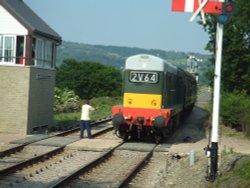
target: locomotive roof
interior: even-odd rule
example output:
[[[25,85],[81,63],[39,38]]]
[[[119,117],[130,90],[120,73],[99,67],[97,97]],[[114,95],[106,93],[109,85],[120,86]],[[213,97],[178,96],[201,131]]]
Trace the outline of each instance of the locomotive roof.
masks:
[[[178,68],[172,65],[166,61],[158,57],[152,55],[144,54],[140,54],[136,55],[128,57],[125,63],[125,69],[138,70],[148,70],[163,71],[172,72],[176,72]]]

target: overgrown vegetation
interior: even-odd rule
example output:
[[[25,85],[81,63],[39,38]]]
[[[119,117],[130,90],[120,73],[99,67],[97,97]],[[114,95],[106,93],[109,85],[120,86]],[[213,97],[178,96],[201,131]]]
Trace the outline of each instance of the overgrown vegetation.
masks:
[[[238,0],[234,1],[235,5],[235,11],[233,14],[232,20],[224,26],[223,38],[222,65],[222,78],[221,82],[224,91],[231,92],[236,90],[241,92],[244,91],[250,96],[250,86],[249,88],[250,80],[250,24],[250,0]],[[207,23],[204,27],[205,31],[209,34],[209,40],[206,47],[206,50],[213,54],[210,59],[212,64],[214,64],[216,55],[215,56],[216,50],[216,36],[217,16],[212,14],[208,14],[207,19]],[[209,74],[212,76],[210,80],[212,81],[213,74]],[[213,73],[213,71],[210,72]]]
[[[229,187],[246,188],[250,187],[250,157],[248,156],[237,156],[235,160],[231,166],[231,170],[228,171],[224,173],[224,175],[218,179],[213,187]]]
[[[243,131],[250,139],[250,98],[247,94],[238,92],[233,92],[235,93],[225,93],[222,95],[221,106],[221,115],[224,125],[229,126],[239,131]]]
[[[61,66],[57,67],[56,74],[56,85],[58,88],[71,90],[82,99],[90,99],[95,97],[108,96],[112,97],[116,96],[120,96],[121,92],[121,72],[114,67],[105,65],[95,62],[89,62],[85,61],[81,62],[73,59],[66,59]]]
[[[111,113],[112,106],[121,104],[121,97],[97,97],[99,98],[94,98],[90,100],[90,104],[94,107],[97,108],[97,111],[91,114],[91,119],[97,119],[105,117],[112,114]]]
[[[111,110],[112,106],[120,103],[121,98],[117,97],[121,95],[121,72],[115,68],[111,66],[103,65],[99,63],[93,62],[79,62],[75,60],[71,59],[66,59],[62,65],[57,68],[56,77],[55,100],[54,110],[55,114],[54,119],[56,124],[70,127],[75,124],[79,122],[80,118],[81,108],[83,99],[90,99],[90,104],[99,109],[91,114],[91,119],[93,120],[105,117],[111,114]]]
[[[61,89],[56,87],[55,89],[54,102],[54,112],[57,113],[64,113],[75,112],[79,111],[81,106],[81,102],[80,98],[76,95],[75,95],[74,91],[66,89]]]
[[[121,97],[97,97],[99,98],[94,98],[90,100],[90,105],[91,105],[96,108],[97,108],[97,111],[91,112],[90,116],[92,121],[93,120],[94,120],[109,116],[111,113],[112,106],[119,104],[121,104]],[[56,124],[56,125],[61,126],[71,127],[79,123],[80,119],[81,107],[81,102],[79,102],[79,110],[77,110],[73,112],[56,113],[54,116],[54,120]],[[63,106],[67,109],[71,109],[71,104],[66,102],[65,102]],[[69,107],[66,106],[69,105]]]

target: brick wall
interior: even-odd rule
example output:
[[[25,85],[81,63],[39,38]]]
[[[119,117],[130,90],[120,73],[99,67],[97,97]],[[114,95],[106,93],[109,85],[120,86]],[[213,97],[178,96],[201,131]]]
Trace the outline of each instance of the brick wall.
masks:
[[[30,79],[29,100],[29,108],[28,113],[29,111],[28,126],[28,130],[32,132],[32,130],[37,129],[44,127],[48,127],[52,126],[53,122],[53,114],[54,94],[55,74],[55,70],[36,68],[33,67],[30,72]]]
[[[1,65],[0,70],[0,132],[16,133],[23,134],[32,134],[36,128],[47,126],[51,126],[53,123],[53,110],[54,92],[55,74],[54,70],[46,69],[42,69],[33,67],[19,66],[5,66]]]

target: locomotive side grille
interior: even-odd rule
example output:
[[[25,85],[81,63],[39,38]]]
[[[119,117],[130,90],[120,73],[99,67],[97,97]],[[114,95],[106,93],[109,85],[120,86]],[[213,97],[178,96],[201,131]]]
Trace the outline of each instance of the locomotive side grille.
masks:
[[[162,104],[162,95],[158,94],[149,94],[131,93],[124,93],[123,101],[123,105],[124,107],[137,108],[145,108],[156,109],[160,109]]]

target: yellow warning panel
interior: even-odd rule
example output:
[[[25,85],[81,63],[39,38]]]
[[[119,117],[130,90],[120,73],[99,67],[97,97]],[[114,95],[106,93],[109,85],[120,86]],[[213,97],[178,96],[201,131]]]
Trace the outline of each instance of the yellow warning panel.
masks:
[[[149,94],[131,93],[124,93],[124,97],[123,102],[124,107],[139,108],[147,108],[156,109],[160,109],[162,105],[162,95],[158,94]]]

